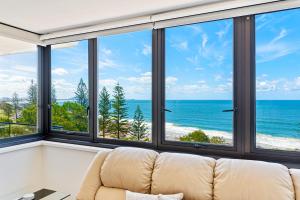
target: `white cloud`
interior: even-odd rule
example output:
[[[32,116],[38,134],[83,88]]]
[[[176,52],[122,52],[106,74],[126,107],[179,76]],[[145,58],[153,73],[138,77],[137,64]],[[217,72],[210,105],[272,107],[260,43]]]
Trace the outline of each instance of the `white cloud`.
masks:
[[[108,56],[112,54],[112,51],[110,49],[106,48],[100,48],[100,54],[102,54],[106,56]]]
[[[186,41],[182,41],[180,42],[175,42],[177,43],[174,42],[171,46],[175,48],[180,51],[183,51],[188,49],[188,42]]]
[[[285,29],[281,29],[280,32],[267,43],[263,43],[258,45],[256,50],[257,54],[257,62],[260,63],[271,61],[299,51],[300,47],[299,48],[300,41],[291,41],[293,42],[282,41],[282,39],[286,37],[288,35],[288,31]]]
[[[55,79],[53,82],[54,88],[55,86],[56,94],[57,98],[60,99],[66,99],[74,97],[74,92],[77,86],[77,85],[67,81],[68,80],[62,79]]]
[[[202,67],[196,67],[195,70],[197,71],[201,71],[205,69]]]
[[[271,43],[277,42],[279,40],[287,36],[288,33],[286,29],[281,29],[281,30],[278,35],[274,38],[272,39]]]
[[[99,85],[102,86],[109,87],[113,86],[113,87],[117,84],[117,80],[111,79],[100,79],[99,81]]]
[[[166,83],[167,87],[173,85],[175,85],[178,80],[178,78],[173,76],[169,76],[167,77],[166,78]]]
[[[278,81],[276,80],[257,80],[256,83],[256,90],[259,92],[264,92],[275,91],[277,88]]]
[[[27,91],[31,84],[31,80],[33,80],[36,84],[37,76],[37,67],[33,65],[34,66],[28,66],[16,64],[12,62],[8,62],[8,60],[3,59],[0,64],[0,98],[5,97],[11,97],[14,92],[16,92],[20,97],[21,98],[25,98],[27,95]]]
[[[220,81],[222,79],[222,75],[218,74],[214,75],[214,80],[216,81]]]
[[[299,49],[298,44],[290,45],[292,44],[282,43],[276,43],[277,42],[273,43],[263,44],[257,46],[257,50],[258,57],[257,62],[260,63],[271,61],[290,54],[293,53]]]
[[[231,23],[226,23],[222,28],[222,29],[217,32],[216,33],[216,34],[220,40],[222,40],[225,34],[226,35],[228,33],[231,27]]]
[[[150,55],[152,50],[151,46],[146,44],[146,46],[145,44],[142,50],[142,54],[148,56],[146,55]]]
[[[62,68],[54,68],[52,71],[52,73],[56,75],[61,76],[68,74],[68,71],[66,69]]]
[[[145,84],[150,85],[152,80],[152,73],[150,72],[146,72],[144,73],[143,73],[139,76],[137,77],[133,77],[135,76],[124,78],[128,81],[133,82],[137,84]]]
[[[205,48],[208,41],[208,37],[207,34],[203,33],[205,34],[202,34],[202,48],[204,49]]]
[[[99,62],[99,67],[100,69],[107,68],[115,68],[119,66],[114,60],[107,58],[102,58],[104,59],[100,59]]]

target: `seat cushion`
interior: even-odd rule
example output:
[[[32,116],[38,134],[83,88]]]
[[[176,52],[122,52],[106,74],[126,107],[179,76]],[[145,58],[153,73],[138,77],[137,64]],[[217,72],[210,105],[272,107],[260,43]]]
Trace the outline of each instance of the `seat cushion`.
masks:
[[[290,174],[291,174],[294,185],[295,192],[296,196],[296,200],[300,200],[300,169],[290,169]]]
[[[156,160],[154,169],[152,177],[152,181],[151,194],[165,194],[184,193],[184,200],[212,200],[213,188],[213,171],[215,164],[215,160],[211,158],[188,154],[166,153],[161,153]]]
[[[143,149],[137,148],[121,147],[113,150],[107,157],[101,168],[101,179],[103,186],[116,188],[128,190],[135,192],[146,193],[150,192],[151,181],[151,177],[154,165],[155,160],[158,154],[158,153],[152,150]]]
[[[214,189],[214,200],[239,200],[243,199],[252,200],[294,200],[294,190],[293,185],[289,171],[285,166],[279,164],[256,161],[232,159],[218,159],[215,170]]]
[[[95,200],[126,200],[126,194],[124,189],[110,188],[102,186],[101,186],[97,192],[96,195]],[[95,199],[90,199],[93,200]]]

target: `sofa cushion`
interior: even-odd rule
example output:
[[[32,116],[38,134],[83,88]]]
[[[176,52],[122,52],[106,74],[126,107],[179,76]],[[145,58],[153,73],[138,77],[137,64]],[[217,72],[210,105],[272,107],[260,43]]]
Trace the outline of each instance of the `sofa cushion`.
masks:
[[[214,189],[214,200],[239,200],[243,199],[252,200],[295,200],[293,185],[289,171],[285,166],[279,164],[256,161],[232,159],[218,159],[215,170]]]
[[[295,192],[296,196],[296,200],[300,200],[300,169],[290,169],[290,174],[291,174],[294,185]]]
[[[187,154],[167,153],[161,153],[156,160],[154,169],[152,177],[152,181],[151,194],[165,194],[184,193],[184,200],[212,200],[213,188],[213,171],[215,164],[215,160],[211,158],[194,155]]]
[[[126,190],[122,189],[112,188],[101,186],[99,190],[97,191],[96,195],[95,200],[126,200],[126,196],[125,194]],[[89,200],[93,200],[95,199],[91,199]]]
[[[94,199],[95,195],[97,191],[101,185],[102,184],[100,180],[100,170],[103,163],[105,159],[111,150],[101,150],[95,157],[88,168],[84,179],[82,183],[78,194],[77,195],[77,200],[89,200]]]
[[[113,150],[107,157],[101,169],[101,179],[103,186],[124,189],[129,190],[135,192],[146,193],[150,192],[151,181],[151,177],[154,165],[155,160],[158,154],[158,153],[152,150],[143,149],[137,148],[121,147]]]

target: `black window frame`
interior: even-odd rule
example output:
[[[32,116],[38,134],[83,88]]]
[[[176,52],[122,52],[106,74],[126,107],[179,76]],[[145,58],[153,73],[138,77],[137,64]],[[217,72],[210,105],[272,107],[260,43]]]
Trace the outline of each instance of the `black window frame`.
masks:
[[[39,129],[42,132],[36,135],[21,136],[14,138],[0,139],[0,147],[9,146],[22,143],[44,139],[51,141],[61,142],[108,148],[114,148],[120,146],[132,146],[153,149],[160,151],[165,151],[182,152],[212,156],[216,158],[226,157],[259,160],[272,161],[284,163],[293,163],[300,168],[300,152],[296,151],[277,150],[269,149],[261,149],[256,147],[256,126],[255,105],[256,101],[255,44],[255,15],[247,15],[249,16],[233,17],[234,24],[233,31],[234,42],[233,47],[234,51],[233,68],[233,80],[234,106],[239,109],[234,115],[234,142],[233,146],[229,146],[208,144],[194,144],[172,141],[165,141],[164,132],[165,116],[163,111],[165,99],[165,29],[152,29],[152,139],[151,143],[102,138],[97,138],[97,126],[98,70],[98,46],[102,44],[96,38],[88,39],[88,60],[89,108],[89,129],[88,133],[84,133],[67,131],[51,131],[51,45],[44,47],[38,46],[39,112]]]
[[[94,111],[94,84],[94,64],[95,66],[94,57],[94,43],[93,39],[89,39],[87,40],[81,40],[77,42],[83,41],[87,41],[88,43],[88,80],[89,104],[87,108],[88,118],[88,131],[84,132],[73,131],[63,130],[53,130],[51,124],[52,126],[51,117],[52,117],[51,110],[52,106],[51,105],[51,89],[52,81],[51,72],[52,68],[51,59],[51,45],[49,45],[45,48],[48,48],[47,60],[48,62],[44,64],[47,66],[48,70],[47,76],[48,82],[47,92],[48,118],[48,122],[45,127],[48,127],[48,132],[46,132],[49,137],[57,137],[65,139],[88,141],[93,141],[94,120],[90,120],[93,119]]]
[[[232,84],[233,90],[232,96],[233,98],[233,131],[233,142],[232,146],[226,145],[220,145],[204,143],[195,143],[176,141],[170,141],[165,139],[165,104],[166,100],[165,95],[165,61],[166,57],[165,40],[165,29],[162,29],[157,33],[160,34],[159,38],[161,49],[159,53],[161,58],[163,58],[160,63],[159,67],[160,81],[160,90],[161,92],[157,94],[160,99],[160,106],[159,111],[161,120],[160,124],[161,146],[164,147],[172,147],[180,149],[187,149],[192,152],[196,151],[200,151],[204,153],[211,153],[224,155],[224,153],[232,154],[236,154],[238,150],[237,140],[239,139],[238,129],[240,121],[239,120],[239,104],[237,96],[238,96],[238,88],[237,79],[240,75],[237,75],[238,69],[240,67],[236,61],[235,63],[235,57],[237,46],[236,44],[240,42],[236,40],[236,33],[235,29],[239,27],[238,21],[234,18],[226,18],[221,20],[231,19],[233,23],[233,36],[232,34],[233,42],[233,47],[232,45],[233,53],[233,61],[232,65],[233,71],[233,86]],[[217,19],[212,21],[206,21],[199,23],[195,24],[200,24],[209,22],[218,21]],[[173,26],[169,28],[174,28]]]
[[[0,148],[7,147],[20,144],[36,141],[38,141],[45,138],[44,130],[43,129],[44,125],[43,120],[44,115],[43,110],[44,101],[43,100],[43,82],[42,75],[44,71],[44,58],[43,54],[44,50],[42,46],[36,45],[36,50],[37,58],[36,62],[37,68],[37,83],[38,87],[37,106],[37,121],[36,126],[37,124],[37,132],[29,134],[17,136],[6,138],[1,138],[0,141]]]

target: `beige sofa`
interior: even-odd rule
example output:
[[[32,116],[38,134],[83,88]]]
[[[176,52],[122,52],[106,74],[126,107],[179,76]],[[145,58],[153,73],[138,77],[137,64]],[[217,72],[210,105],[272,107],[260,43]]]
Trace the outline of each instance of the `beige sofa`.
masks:
[[[159,154],[155,151],[137,148],[130,148],[123,147],[115,149],[99,152],[91,164],[84,179],[79,192],[77,196],[77,200],[125,200],[125,190],[143,193],[160,194],[184,193],[184,200],[296,200],[300,200],[300,170],[296,169],[290,169],[280,164],[257,161],[230,159],[220,159],[216,160],[212,158],[188,154],[166,153]]]

